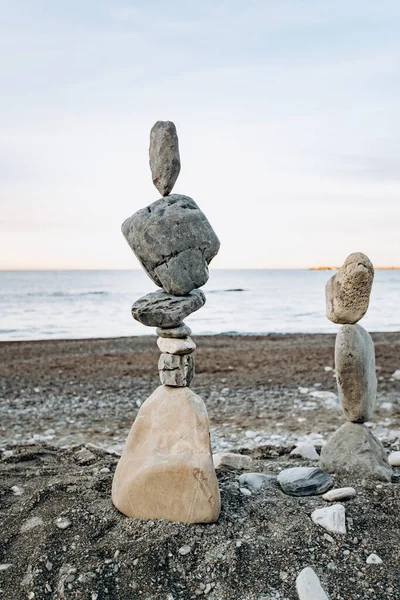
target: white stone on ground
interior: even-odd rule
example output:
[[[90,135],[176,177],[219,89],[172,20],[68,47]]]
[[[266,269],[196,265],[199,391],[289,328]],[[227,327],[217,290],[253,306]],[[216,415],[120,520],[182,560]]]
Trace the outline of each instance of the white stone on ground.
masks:
[[[189,554],[191,551],[191,546],[187,545],[183,545],[185,546],[180,547],[178,551],[180,555],[184,556],[185,555]]]
[[[299,456],[305,459],[315,460],[319,460],[319,456],[313,444],[309,442],[300,442],[290,453],[291,456]]]
[[[215,469],[219,469],[228,468],[232,469],[243,470],[251,468],[252,462],[251,457],[239,454],[233,453],[221,452],[213,455],[213,460]]]
[[[352,487],[344,487],[330,490],[321,497],[327,501],[335,501],[350,498],[355,496],[357,491]]]
[[[12,568],[12,563],[4,563],[0,564],[0,572],[4,571],[10,568],[11,566]]]
[[[314,510],[311,516],[313,522],[330,532],[344,534],[346,533],[345,514],[345,509],[343,505],[339,504]]]
[[[264,483],[270,482],[276,482],[277,480],[276,476],[264,474],[265,473],[245,473],[239,476],[239,483],[241,486],[245,485],[250,488],[257,490],[261,488]]]
[[[391,466],[400,466],[400,451],[395,451],[390,454],[388,458],[388,461]]]
[[[299,393],[305,395],[303,394],[308,394],[309,392],[309,388],[305,387],[299,387],[298,390]]]
[[[38,526],[44,525],[43,524],[43,519],[40,517],[35,516],[37,517],[32,517],[25,521],[22,525],[20,529],[20,533],[23,533],[28,531]]]
[[[23,488],[19,486],[13,486],[10,488],[14,495],[19,496],[23,494],[24,492]]]
[[[246,496],[250,496],[251,495],[251,491],[249,489],[242,487],[240,488],[239,488],[242,495]]]
[[[400,369],[396,370],[392,375],[392,377],[396,380],[400,380]]]
[[[300,600],[329,600],[328,596],[322,587],[318,577],[311,567],[306,567],[298,574],[296,581],[296,588]]]
[[[376,554],[374,553],[372,553],[367,557],[366,562],[368,564],[382,564],[383,562],[381,558]]]
[[[62,517],[58,517],[55,521],[56,526],[60,529],[64,530],[70,527],[72,523],[71,522],[68,518],[64,517],[60,516]]]

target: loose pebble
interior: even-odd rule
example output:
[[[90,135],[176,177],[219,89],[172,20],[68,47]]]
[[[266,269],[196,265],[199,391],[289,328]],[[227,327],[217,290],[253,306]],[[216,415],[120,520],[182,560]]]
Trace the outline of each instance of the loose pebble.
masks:
[[[36,527],[43,525],[43,519],[40,517],[31,517],[31,518],[25,521],[22,525],[20,529],[20,533],[24,533]]]
[[[301,571],[297,577],[296,582],[296,587],[299,598],[299,600],[329,600],[329,598],[322,587],[318,577],[315,572],[311,567],[307,567]]]
[[[346,534],[345,514],[345,509],[343,505],[339,504],[336,504],[331,506],[315,510],[311,515],[312,521],[323,528],[332,533]]]
[[[180,547],[178,551],[180,555],[184,556],[190,553],[191,551],[191,546],[187,545],[183,545],[185,546]]]
[[[327,473],[317,467],[293,467],[295,468],[284,469],[278,476],[278,482],[280,485],[283,492],[289,495],[296,496],[304,496],[321,494],[327,491],[332,486],[333,482],[332,477]]]
[[[23,494],[24,492],[23,488],[15,485],[10,488],[14,495],[19,496]]]
[[[246,469],[251,468],[252,462],[251,457],[244,455],[233,453],[221,452],[213,455],[214,465],[215,469],[233,469],[242,470]]]
[[[374,553],[372,553],[367,557],[366,562],[368,564],[382,564],[383,562],[381,558],[376,554]]]
[[[345,499],[356,496],[356,490],[352,487],[346,487],[340,488],[330,490],[321,497],[327,501],[335,501]]]
[[[251,491],[249,489],[241,487],[240,489],[240,493],[245,496],[249,496],[251,495]]]
[[[1,564],[0,565],[0,572],[5,571],[10,568],[12,567],[12,563],[3,563]]]
[[[395,451],[390,454],[388,458],[388,461],[391,466],[400,466],[400,451]]]
[[[58,517],[55,522],[56,525],[59,529],[64,530],[68,528],[72,525],[72,523],[68,518],[64,517]]]

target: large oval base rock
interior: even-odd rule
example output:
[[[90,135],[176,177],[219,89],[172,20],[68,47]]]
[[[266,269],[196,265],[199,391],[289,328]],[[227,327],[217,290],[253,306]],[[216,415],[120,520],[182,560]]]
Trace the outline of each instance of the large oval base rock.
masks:
[[[208,415],[203,400],[188,388],[175,388],[160,386],[153,393],[142,405],[130,432],[114,475],[112,490],[112,500],[117,509],[129,517],[157,519],[190,523],[216,522],[220,512],[220,496],[210,448]]]
[[[391,481],[392,470],[388,462],[386,452],[383,446],[364,425],[360,424],[347,422],[340,427],[333,435],[322,449],[320,459],[320,467],[331,473],[348,474],[356,478],[362,477],[373,480]]]

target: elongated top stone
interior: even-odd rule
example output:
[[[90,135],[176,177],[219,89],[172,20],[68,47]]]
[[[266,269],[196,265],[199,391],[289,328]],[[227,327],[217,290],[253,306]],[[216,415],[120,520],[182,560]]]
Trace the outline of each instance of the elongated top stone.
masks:
[[[129,245],[152,280],[170,294],[183,296],[206,283],[209,276],[208,265],[219,249],[220,243],[205,215],[190,197],[175,194],[158,200],[147,207],[138,211],[124,222],[122,226],[122,231]]]
[[[326,284],[326,314],[328,319],[337,324],[355,324],[365,315],[368,309],[370,296],[374,275],[374,269],[372,263],[366,255],[361,253],[352,253],[346,260],[341,268]]]
[[[157,121],[151,129],[150,137],[149,160],[152,176],[153,183],[162,196],[167,196],[172,190],[179,174],[181,167],[177,132],[174,123],[170,121]]]
[[[340,328],[336,338],[335,349],[335,361],[338,389],[344,415],[349,421],[360,423],[369,421],[372,417],[376,402],[377,382],[375,364],[375,352],[373,340],[368,332],[358,324],[353,325],[344,325]]]

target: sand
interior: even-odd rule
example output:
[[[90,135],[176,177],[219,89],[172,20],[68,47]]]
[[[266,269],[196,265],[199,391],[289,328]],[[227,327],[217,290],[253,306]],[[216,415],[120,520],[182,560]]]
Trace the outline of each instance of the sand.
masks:
[[[110,503],[110,487],[117,456],[141,402],[158,386],[156,337],[0,343],[0,508],[0,564],[12,565],[0,573],[0,597],[6,600],[58,598],[100,600],[136,599],[163,600],[198,598],[246,600],[295,600],[295,575],[308,564],[315,568],[332,600],[363,599],[400,600],[399,534],[399,484],[367,484],[361,480],[337,479],[336,484],[356,486],[357,496],[345,503],[348,529],[346,536],[333,536],[333,542],[324,537],[325,531],[312,523],[310,513],[326,503],[318,497],[291,499],[272,484],[245,497],[239,490],[238,472],[219,472],[223,509],[217,525],[187,525],[125,519]],[[253,457],[254,470],[277,474],[282,467],[313,464],[288,455],[297,439],[313,438],[317,448],[344,420],[334,401],[314,398],[312,391],[336,392],[333,368],[334,335],[274,335],[266,336],[197,336],[196,375],[192,388],[204,398],[210,415],[213,450],[239,451]],[[379,381],[378,405],[371,428],[389,451],[400,448],[400,381],[391,380],[391,374],[400,367],[400,333],[374,334]],[[94,458],[81,465],[76,453],[88,442]],[[383,559],[382,565],[366,565],[366,557],[374,551]],[[26,533],[19,530],[33,516],[43,521]],[[60,516],[71,521],[67,529],[58,529],[55,520]],[[14,495],[12,486],[22,487],[22,495]],[[178,551],[189,546],[187,554]]]

